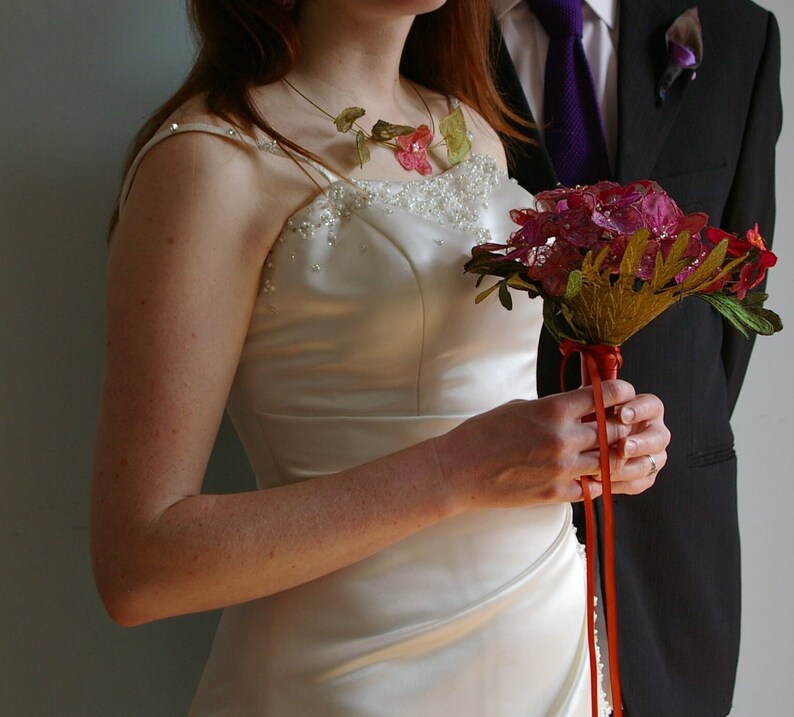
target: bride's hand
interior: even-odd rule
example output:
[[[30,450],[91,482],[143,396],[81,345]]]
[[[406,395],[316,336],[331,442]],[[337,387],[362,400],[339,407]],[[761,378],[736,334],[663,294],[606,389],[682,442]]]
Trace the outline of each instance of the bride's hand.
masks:
[[[532,401],[514,401],[468,420],[452,431],[435,439],[435,448],[444,478],[462,509],[578,501],[582,496],[580,476],[599,475],[598,439],[595,422],[583,420],[594,412],[593,391],[588,387]],[[652,485],[656,475],[648,455],[652,456],[657,470],[665,464],[670,434],[663,421],[663,404],[651,394],[636,395],[632,386],[621,379],[603,382],[604,406],[617,409],[606,421],[614,493],[638,494]],[[594,482],[593,495],[601,494],[600,483]]]
[[[631,401],[616,408],[614,420],[631,429],[628,436],[620,439],[610,449],[610,462],[612,489],[614,493],[637,494],[652,486],[658,472],[668,462],[666,449],[672,436],[664,423],[664,406],[659,398],[651,394],[641,394]],[[594,495],[600,494],[601,490],[599,485]]]

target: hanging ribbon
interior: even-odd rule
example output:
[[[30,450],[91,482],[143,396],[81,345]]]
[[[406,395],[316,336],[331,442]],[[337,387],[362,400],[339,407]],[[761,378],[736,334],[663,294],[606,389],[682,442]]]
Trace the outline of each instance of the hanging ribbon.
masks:
[[[559,346],[563,356],[560,372],[560,389],[565,390],[565,369],[569,357],[574,353],[579,353],[581,357],[582,385],[592,385],[595,405],[595,415],[584,420],[596,420],[598,438],[604,523],[602,527],[603,571],[603,591],[606,615],[610,681],[613,705],[613,717],[623,717],[618,658],[617,631],[617,612],[615,590],[614,524],[609,453],[606,425],[606,410],[604,405],[601,381],[617,377],[618,368],[623,364],[619,346],[589,345],[566,340]],[[590,484],[594,477],[582,476],[581,481],[584,503],[586,530],[587,576],[587,612],[588,642],[590,661],[592,714],[597,717],[600,698],[598,680],[598,668],[596,655],[594,610],[596,590],[595,571],[597,540],[595,525],[595,514]]]

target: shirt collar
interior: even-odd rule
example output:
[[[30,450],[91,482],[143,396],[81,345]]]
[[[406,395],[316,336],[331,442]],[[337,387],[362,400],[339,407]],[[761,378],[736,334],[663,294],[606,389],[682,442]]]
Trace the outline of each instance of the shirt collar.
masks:
[[[585,0],[586,3],[612,31],[616,27],[618,4],[618,0]],[[517,5],[525,0],[493,0],[494,10],[496,19],[500,20],[512,10]]]
[[[617,24],[618,0],[586,0],[586,3],[601,20],[607,25],[610,30],[614,30]]]

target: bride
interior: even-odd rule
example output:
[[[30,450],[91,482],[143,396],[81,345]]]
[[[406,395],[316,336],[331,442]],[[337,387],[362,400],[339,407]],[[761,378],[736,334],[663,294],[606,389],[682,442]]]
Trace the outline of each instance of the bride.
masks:
[[[595,426],[580,420],[594,410],[590,388],[536,400],[534,360],[541,319],[540,302],[521,301],[510,315],[494,302],[474,305],[476,289],[461,269],[474,243],[510,234],[509,209],[529,205],[532,197],[507,178],[497,129],[507,132],[505,111],[488,74],[489,4],[471,0],[298,0],[192,0],[200,52],[187,82],[141,131],[132,151],[111,244],[107,296],[107,349],[92,493],[92,554],[98,588],[111,616],[124,626],[217,607],[227,607],[191,710],[194,715],[340,716],[580,716],[590,712],[583,558],[571,528],[569,503],[581,498],[579,476],[598,473]],[[604,383],[606,405],[618,408],[608,425],[616,493],[637,494],[652,485],[648,456],[661,468],[669,438],[660,401],[619,380]],[[223,410],[229,411],[257,475],[260,491],[231,495],[201,495],[202,478]],[[400,138],[373,139],[369,128],[379,119],[417,129]],[[459,102],[469,134],[442,134],[441,120],[456,111]],[[349,106],[365,110],[350,132],[339,131],[332,119]]]

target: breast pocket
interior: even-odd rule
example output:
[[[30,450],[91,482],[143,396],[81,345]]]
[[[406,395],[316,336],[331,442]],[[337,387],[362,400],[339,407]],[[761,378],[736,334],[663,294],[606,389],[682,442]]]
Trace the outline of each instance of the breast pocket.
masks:
[[[674,200],[684,213],[705,212],[711,217],[721,217],[731,180],[728,164],[724,162],[718,165],[707,168],[699,167],[656,177],[656,181]]]

